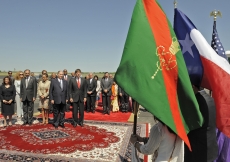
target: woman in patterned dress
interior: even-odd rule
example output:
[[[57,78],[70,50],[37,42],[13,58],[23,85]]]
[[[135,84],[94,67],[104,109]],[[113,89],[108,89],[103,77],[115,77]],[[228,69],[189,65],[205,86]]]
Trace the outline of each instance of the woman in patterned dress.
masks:
[[[115,81],[114,83],[113,81],[112,89],[111,87],[112,91],[112,96],[111,97],[112,103],[111,101],[112,108],[112,112],[118,112],[119,111],[118,98],[118,86]]]
[[[40,101],[39,104],[39,108],[41,108],[42,114],[43,124],[48,124],[49,108],[49,95],[50,83],[51,83],[48,79],[48,74],[44,74],[42,75],[42,79],[38,84],[38,93]]]

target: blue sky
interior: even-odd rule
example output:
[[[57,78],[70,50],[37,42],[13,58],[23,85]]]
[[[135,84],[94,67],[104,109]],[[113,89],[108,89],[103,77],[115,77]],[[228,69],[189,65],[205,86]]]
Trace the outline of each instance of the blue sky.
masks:
[[[94,72],[102,72],[107,71],[112,72],[116,71],[120,61],[129,26],[133,10],[136,0],[50,0],[39,0],[35,1],[27,0],[0,0],[0,70],[23,70],[28,68],[34,71],[39,72],[44,69],[51,71],[57,71],[65,68],[70,72],[78,68],[85,72],[93,71]],[[222,11],[223,17],[217,19],[217,29],[222,43],[226,50],[230,50],[230,21],[229,14],[230,0],[200,0],[186,1],[178,0],[178,8],[184,12],[189,17],[204,36],[208,42],[211,42],[213,19],[209,15],[212,10],[216,9]],[[173,0],[158,0],[170,20],[173,24]]]

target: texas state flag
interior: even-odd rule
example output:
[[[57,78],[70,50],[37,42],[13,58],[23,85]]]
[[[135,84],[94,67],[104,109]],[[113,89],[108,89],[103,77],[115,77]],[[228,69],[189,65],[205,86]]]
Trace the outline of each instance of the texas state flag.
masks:
[[[211,89],[213,93],[213,97],[215,101],[216,107],[216,120],[217,128],[223,132],[226,136],[230,137],[230,89],[228,89],[230,86],[230,66],[227,60],[217,54],[209,44],[191,21],[184,13],[177,9],[175,9],[174,24],[174,29],[178,39],[181,46],[184,57],[190,77],[191,81],[194,85],[200,85],[205,88]]]

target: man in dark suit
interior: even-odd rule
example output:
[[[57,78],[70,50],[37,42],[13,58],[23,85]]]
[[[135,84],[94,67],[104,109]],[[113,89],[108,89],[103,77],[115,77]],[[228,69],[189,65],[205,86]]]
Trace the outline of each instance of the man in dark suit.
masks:
[[[193,152],[190,152],[187,146],[186,144],[185,146],[185,154],[184,161],[187,162],[212,162],[216,159],[218,152],[218,148],[216,138],[216,113],[214,99],[203,90],[199,91],[199,86],[197,86],[193,85],[193,89],[195,93],[196,98],[198,102],[201,113],[204,119],[204,122],[201,128],[196,129],[189,132],[188,137],[191,145],[192,151]]]
[[[103,104],[103,114],[104,114],[108,113],[110,116],[111,97],[110,99],[112,93],[111,90],[112,85],[113,83],[111,79],[110,80],[108,72],[106,72],[103,79],[101,81],[102,96]]]
[[[70,102],[73,103],[73,126],[76,127],[78,123],[81,127],[83,127],[84,115],[84,102],[86,102],[87,93],[86,92],[87,88],[86,81],[84,78],[81,78],[81,71],[80,69],[76,69],[75,72],[76,77],[71,79],[69,83],[69,90]],[[78,107],[79,109],[79,113],[80,117],[78,119]]]
[[[34,108],[34,101],[36,100],[37,92],[37,83],[35,79],[35,78],[30,76],[30,71],[31,70],[27,69],[24,71],[25,75],[25,79],[24,77],[21,81],[20,88],[20,96],[21,100],[23,103],[23,125],[30,124],[28,125],[32,125],[33,114]]]
[[[53,113],[54,115],[53,124],[56,129],[60,126],[63,128],[65,128],[64,124],[65,116],[65,108],[66,104],[68,101],[68,84],[66,80],[62,79],[63,77],[63,71],[58,71],[58,75],[57,73],[58,78],[56,79],[52,79],[51,82],[49,94],[49,99],[50,97],[51,104],[53,104]],[[59,116],[60,114],[60,118]]]
[[[119,86],[118,91],[119,96],[121,107],[121,111],[124,112],[128,112],[129,106],[129,95],[120,87]]]
[[[93,79],[93,74],[91,73],[89,73],[89,79],[86,80],[87,84],[87,112],[93,111],[91,112],[94,113],[95,113],[95,109],[96,93],[96,89],[97,85],[96,80]],[[91,109],[92,107],[92,111]]]
[[[64,73],[63,78],[65,80],[69,83],[69,82],[72,77],[68,75],[68,71],[65,69],[64,68],[63,73]]]
[[[13,85],[15,80],[14,77],[12,75],[12,71],[8,71],[8,75],[10,78]]]

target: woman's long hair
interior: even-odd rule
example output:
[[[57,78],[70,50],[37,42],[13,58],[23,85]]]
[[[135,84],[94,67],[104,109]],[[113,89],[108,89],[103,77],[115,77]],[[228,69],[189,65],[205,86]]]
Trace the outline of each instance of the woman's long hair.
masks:
[[[9,85],[12,85],[12,81],[10,77],[8,76],[7,76],[3,78],[3,82],[2,85],[7,85],[5,83],[5,79],[8,78],[9,80]]]
[[[22,71],[18,71],[15,75],[14,79],[15,77],[15,80],[21,80],[20,75],[20,73],[24,73]]]

